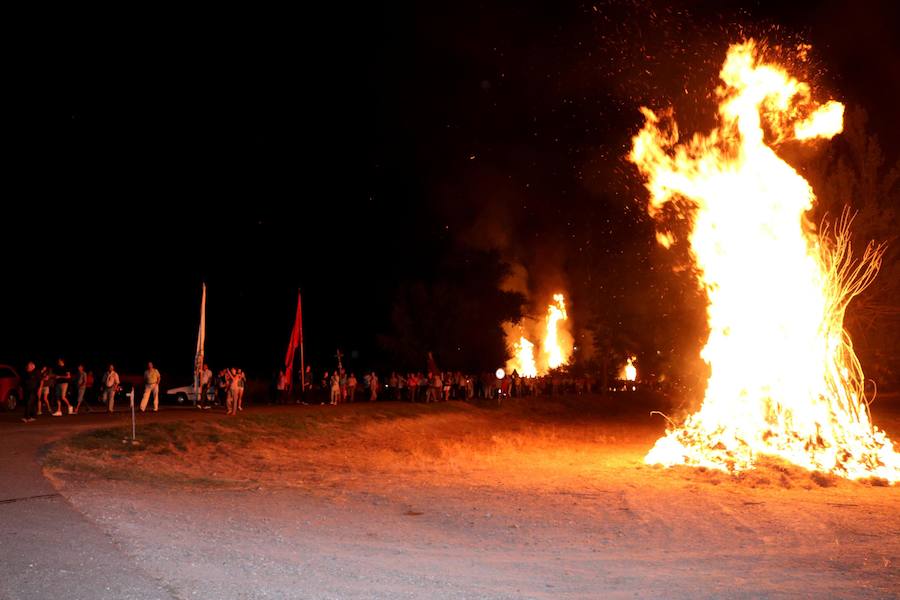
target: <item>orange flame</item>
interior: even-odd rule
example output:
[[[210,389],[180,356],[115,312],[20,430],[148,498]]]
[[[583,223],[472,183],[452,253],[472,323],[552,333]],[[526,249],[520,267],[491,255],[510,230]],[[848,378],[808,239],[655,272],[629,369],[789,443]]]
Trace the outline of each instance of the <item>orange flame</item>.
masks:
[[[541,320],[530,317],[525,319],[518,326],[508,322],[504,326],[505,334],[512,351],[512,355],[505,366],[509,373],[515,371],[523,377],[534,377],[545,374],[550,370],[567,364],[574,349],[574,340],[566,326],[568,319],[564,295],[558,293],[553,295],[553,304],[549,304],[545,318]],[[527,338],[538,339],[540,346],[540,353],[535,352],[535,344]]]
[[[879,268],[883,248],[870,245],[860,261],[852,261],[848,238],[849,218],[842,219],[832,236],[816,235],[805,217],[816,197],[806,180],[776,154],[774,147],[790,139],[830,138],[842,130],[843,106],[834,100],[818,107],[812,100],[809,86],[788,75],[781,67],[761,62],[754,41],[731,46],[720,74],[719,126],[705,136],[699,134],[681,145],[671,114],[660,116],[644,107],[645,125],[634,139],[630,158],[646,178],[650,196],[649,214],[659,220],[663,206],[671,203],[692,226],[688,240],[700,281],[708,296],[709,337],[701,354],[711,371],[701,409],[660,439],[644,459],[649,464],[702,466],[734,472],[751,468],[759,455],[773,455],[808,469],[834,473],[852,479],[878,477],[893,482],[900,480],[900,457],[887,435],[872,424],[864,394],[864,377],[842,322],[848,302],[866,287]],[[659,241],[670,245],[675,238],[663,232]]]
[[[553,295],[554,304],[548,305],[548,312],[546,322],[546,335],[543,341],[543,349],[547,359],[547,364],[550,369],[555,369],[568,363],[568,356],[561,343],[558,329],[560,321],[566,321],[568,318],[563,294],[559,293]]]
[[[537,377],[537,371],[534,354],[534,344],[525,337],[521,335],[519,341],[513,343],[514,357],[507,362],[507,371],[511,372],[516,371],[521,377]]]
[[[633,363],[636,357],[628,357],[626,364],[623,368],[621,378],[627,381],[631,381],[632,382],[636,380],[637,370]]]

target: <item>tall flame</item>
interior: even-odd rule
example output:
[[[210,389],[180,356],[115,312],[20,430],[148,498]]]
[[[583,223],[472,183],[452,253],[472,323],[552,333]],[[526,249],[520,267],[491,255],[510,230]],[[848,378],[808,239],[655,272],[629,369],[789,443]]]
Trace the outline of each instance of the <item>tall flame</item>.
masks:
[[[574,349],[574,340],[567,326],[568,320],[564,294],[558,293],[553,295],[553,303],[548,305],[545,318],[526,317],[520,324],[505,323],[504,327],[506,338],[511,347],[512,355],[506,364],[506,370],[510,373],[514,371],[525,377],[534,377],[545,374],[550,370],[567,364]],[[540,352],[536,352],[534,343],[529,338],[536,340],[539,345]]]
[[[534,344],[524,336],[520,336],[519,341],[513,343],[514,356],[507,364],[507,368],[511,373],[514,369],[520,376],[527,377],[537,377],[537,371],[534,354]]]
[[[847,234],[850,219],[844,218],[832,236],[817,235],[805,216],[816,199],[808,182],[776,154],[774,146],[792,139],[830,138],[842,130],[843,106],[834,100],[818,107],[812,100],[809,86],[788,75],[781,67],[761,62],[754,41],[731,46],[719,77],[719,126],[705,136],[699,134],[681,145],[670,113],[661,117],[644,107],[645,125],[634,139],[630,157],[645,177],[651,197],[648,213],[659,220],[667,204],[690,223],[689,243],[700,281],[708,296],[709,337],[701,355],[711,369],[701,409],[659,440],[644,461],[667,466],[683,464],[735,471],[751,468],[759,455],[773,455],[808,469],[834,473],[852,479],[878,477],[893,482],[900,480],[900,457],[884,432],[873,426],[864,396],[864,377],[842,322],[848,302],[868,285],[879,267],[883,248],[870,245],[860,262],[852,261]],[[657,238],[670,245],[675,237],[665,232]]]
[[[564,354],[564,350],[560,340],[559,331],[559,322],[568,320],[563,293],[553,294],[554,304],[548,305],[548,312],[546,322],[546,333],[543,343],[543,349],[547,359],[547,364],[550,369],[555,369],[567,363],[568,357]]]
[[[628,357],[626,364],[623,368],[622,375],[622,379],[632,382],[636,380],[637,372],[636,368],[633,363],[636,357]]]

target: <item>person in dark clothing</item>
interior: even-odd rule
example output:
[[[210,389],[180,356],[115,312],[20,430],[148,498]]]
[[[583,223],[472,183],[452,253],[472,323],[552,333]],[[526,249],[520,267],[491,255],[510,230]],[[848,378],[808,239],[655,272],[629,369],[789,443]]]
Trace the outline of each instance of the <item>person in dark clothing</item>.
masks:
[[[216,392],[217,403],[222,406],[226,406],[227,394],[229,384],[226,370],[221,370],[216,380],[216,386],[217,394]]]
[[[74,410],[67,398],[67,390],[71,377],[71,373],[65,365],[64,360],[60,358],[58,361],[57,367],[52,370],[55,377],[55,395],[57,403],[57,411],[51,414],[54,416],[62,416],[61,408],[64,403],[67,407],[69,415],[73,414]]]
[[[32,422],[36,420],[36,409],[38,392],[41,382],[41,373],[36,369],[36,365],[32,362],[29,362],[26,367],[25,374],[22,381],[24,406],[24,416],[22,421],[26,423]]]

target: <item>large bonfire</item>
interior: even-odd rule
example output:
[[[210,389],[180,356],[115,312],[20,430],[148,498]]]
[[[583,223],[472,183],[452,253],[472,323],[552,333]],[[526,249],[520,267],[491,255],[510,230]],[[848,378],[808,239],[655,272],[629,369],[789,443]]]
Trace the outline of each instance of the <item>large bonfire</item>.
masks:
[[[645,459],[649,464],[702,466],[734,472],[751,468],[762,454],[775,456],[805,468],[857,479],[875,477],[894,482],[900,480],[900,458],[888,436],[872,424],[865,395],[863,374],[842,321],[849,301],[864,289],[878,270],[883,249],[871,244],[858,262],[852,259],[848,236],[849,218],[842,219],[833,230],[817,233],[806,217],[816,199],[808,182],[774,151],[785,141],[832,137],[842,130],[843,105],[832,100],[820,106],[812,100],[810,86],[791,77],[782,67],[762,62],[757,44],[752,41],[731,46],[720,74],[718,127],[681,144],[671,113],[659,115],[644,107],[645,125],[634,139],[630,158],[645,176],[650,194],[649,213],[662,224],[664,208],[690,222],[689,246],[700,281],[708,296],[709,337],[701,355],[711,371],[701,408],[658,440]],[[667,247],[675,237],[665,230],[657,238]]]

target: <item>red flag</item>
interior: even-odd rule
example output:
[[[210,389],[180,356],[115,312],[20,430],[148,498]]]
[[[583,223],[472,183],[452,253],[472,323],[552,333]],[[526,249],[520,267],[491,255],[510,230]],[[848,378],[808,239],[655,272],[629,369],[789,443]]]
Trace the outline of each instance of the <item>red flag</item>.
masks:
[[[292,376],[294,357],[297,348],[301,345],[303,340],[302,333],[302,322],[301,297],[298,290],[298,300],[295,320],[287,351],[285,362],[285,373],[288,387],[290,388],[292,384]]]

